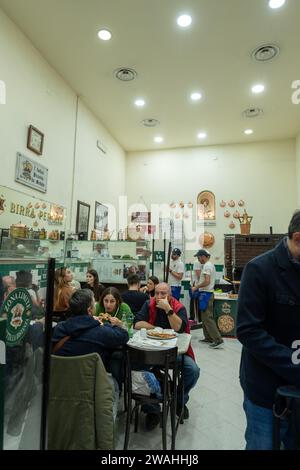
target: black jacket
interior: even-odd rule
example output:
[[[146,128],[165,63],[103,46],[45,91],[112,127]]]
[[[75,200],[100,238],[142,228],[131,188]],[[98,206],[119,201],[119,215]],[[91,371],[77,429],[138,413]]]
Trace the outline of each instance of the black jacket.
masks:
[[[275,391],[278,386],[289,384],[294,385],[300,388],[300,364],[294,364],[292,358],[299,346],[292,347],[295,340],[300,340],[300,264],[292,261],[283,239],[274,249],[250,261],[244,270],[240,287],[238,305],[237,336],[243,346],[240,370],[240,381],[246,396],[256,405],[271,408],[274,401]]]

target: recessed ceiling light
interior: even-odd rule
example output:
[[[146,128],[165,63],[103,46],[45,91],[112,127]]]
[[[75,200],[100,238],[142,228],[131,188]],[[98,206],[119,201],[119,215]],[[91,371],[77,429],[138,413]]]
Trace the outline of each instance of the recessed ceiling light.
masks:
[[[192,99],[190,100],[196,101],[200,100],[202,98],[202,94],[199,92],[193,92],[190,97]]]
[[[164,139],[162,139],[164,138],[160,136],[156,136],[154,139],[155,142],[158,143],[162,143]]]
[[[142,99],[138,99],[135,101],[135,105],[138,107],[143,107],[145,105],[145,101]]]
[[[283,6],[285,4],[286,0],[270,0],[269,3],[270,8],[275,9],[279,8]]]
[[[198,138],[201,139],[205,139],[207,137],[207,133],[205,132],[202,132],[198,133]]]
[[[261,84],[257,84],[252,87],[252,93],[257,94],[261,93],[265,90],[265,86]]]
[[[180,15],[177,19],[177,24],[181,27],[188,27],[192,23],[192,19],[190,15],[186,14],[182,14],[184,15]]]
[[[253,130],[252,129],[248,129],[243,132],[247,135],[249,135],[253,134]]]
[[[103,29],[98,32],[98,37],[102,40],[107,41],[111,39],[112,35],[109,30]]]

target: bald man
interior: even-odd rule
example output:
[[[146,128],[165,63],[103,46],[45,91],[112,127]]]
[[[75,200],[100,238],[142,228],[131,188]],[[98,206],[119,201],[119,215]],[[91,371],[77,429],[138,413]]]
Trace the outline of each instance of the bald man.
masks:
[[[179,333],[190,332],[186,310],[183,304],[171,296],[171,290],[169,285],[165,283],[159,283],[155,289],[155,295],[150,300],[145,302],[142,308],[135,318],[135,328],[138,330],[142,328],[151,329],[157,326],[166,329],[172,329]],[[190,346],[184,357],[184,405],[183,418],[188,419],[189,415],[189,411],[186,405],[189,399],[189,392],[195,385],[199,377],[200,370],[195,361],[193,350]],[[153,429],[159,422],[159,417],[158,412],[154,413],[151,411],[146,417],[146,428],[149,430]],[[177,414],[182,413],[179,404],[177,407]]]

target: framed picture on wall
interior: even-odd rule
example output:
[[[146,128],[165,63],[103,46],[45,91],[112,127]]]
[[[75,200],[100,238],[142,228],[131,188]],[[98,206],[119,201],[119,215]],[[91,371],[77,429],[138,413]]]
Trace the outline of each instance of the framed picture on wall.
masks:
[[[80,201],[77,201],[77,206],[76,227],[76,233],[82,233],[80,232],[88,233],[89,223],[90,209],[90,205]]]
[[[28,128],[27,139],[27,148],[31,150],[33,152],[41,156],[43,152],[44,134],[34,126],[30,125]]]
[[[96,201],[95,202],[95,211],[94,228],[97,230],[103,231],[107,231],[108,229],[108,207]]]

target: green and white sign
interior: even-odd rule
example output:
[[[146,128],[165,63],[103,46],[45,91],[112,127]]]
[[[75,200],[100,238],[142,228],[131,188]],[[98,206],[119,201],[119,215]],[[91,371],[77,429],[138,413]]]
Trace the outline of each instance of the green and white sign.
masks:
[[[154,251],[154,261],[157,262],[163,262],[164,260],[164,255],[165,257],[164,251]]]
[[[4,449],[3,448],[3,440],[4,418],[4,372],[6,361],[5,337],[6,331],[6,321],[0,318],[0,450]]]
[[[21,341],[27,332],[30,324],[32,312],[32,299],[27,289],[21,288],[15,288],[8,296],[4,302],[1,309],[1,316],[7,319],[6,340],[6,346],[13,346]]]

